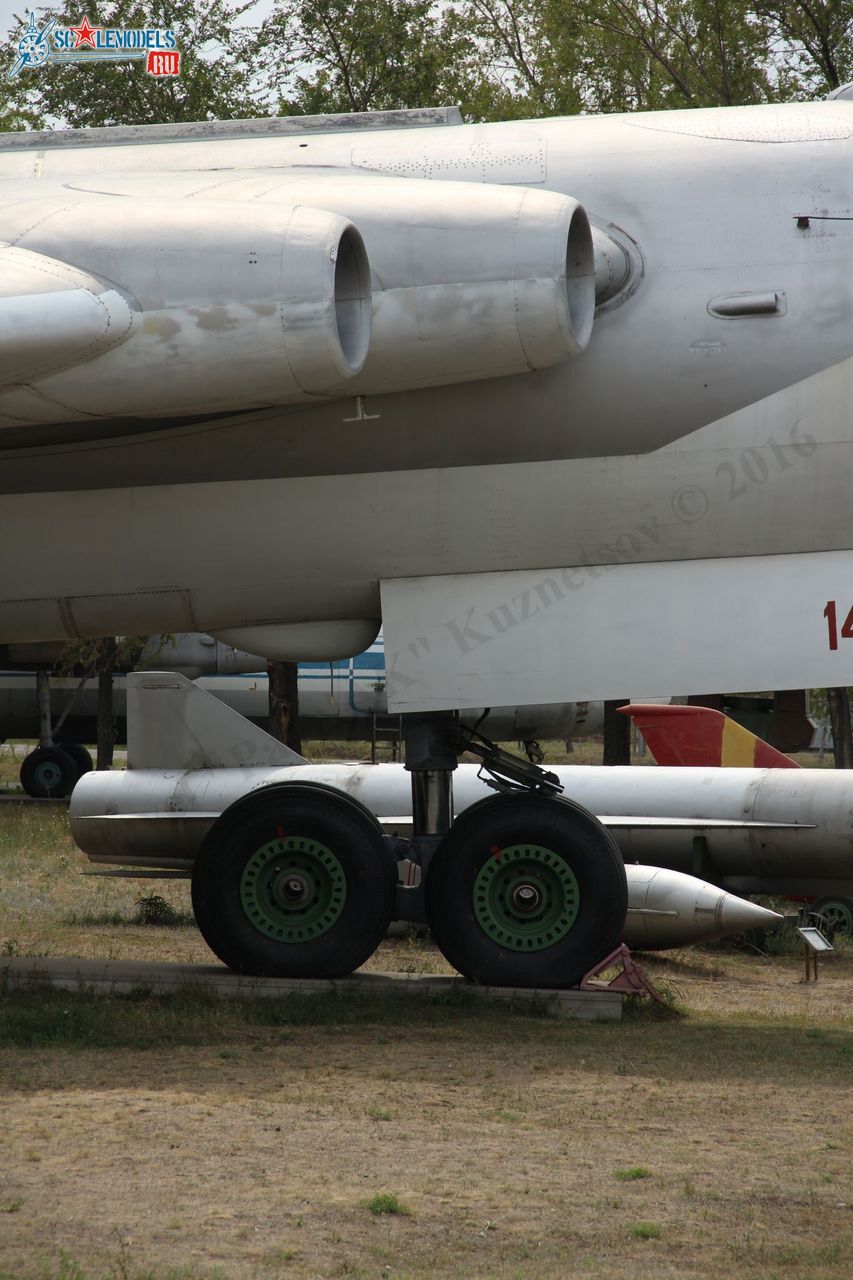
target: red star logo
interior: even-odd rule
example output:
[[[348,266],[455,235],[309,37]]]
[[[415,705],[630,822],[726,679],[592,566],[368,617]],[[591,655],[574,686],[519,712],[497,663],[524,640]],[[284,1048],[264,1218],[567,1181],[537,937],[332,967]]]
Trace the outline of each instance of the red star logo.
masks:
[[[91,26],[89,22],[88,16],[84,16],[81,25],[76,28],[73,27],[69,28],[77,37],[75,45],[75,49],[87,44],[94,49],[95,47],[95,35],[99,29]]]

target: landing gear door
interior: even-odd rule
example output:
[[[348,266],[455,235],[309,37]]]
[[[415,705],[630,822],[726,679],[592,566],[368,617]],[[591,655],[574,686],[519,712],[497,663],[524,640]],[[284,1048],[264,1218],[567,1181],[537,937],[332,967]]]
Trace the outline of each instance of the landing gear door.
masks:
[[[588,566],[386,580],[381,583],[389,710],[396,713],[679,694],[853,684],[853,551]]]

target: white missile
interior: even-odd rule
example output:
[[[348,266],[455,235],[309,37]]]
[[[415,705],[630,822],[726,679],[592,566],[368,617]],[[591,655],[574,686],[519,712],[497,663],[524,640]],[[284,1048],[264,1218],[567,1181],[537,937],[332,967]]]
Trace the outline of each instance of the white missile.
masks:
[[[626,864],[651,864],[710,878],[735,893],[792,895],[853,894],[853,818],[850,771],[697,768],[560,766],[553,768],[564,788],[564,795],[596,814],[617,841]],[[381,818],[410,814],[410,777],[401,765],[301,764],[260,765],[245,742],[236,742],[232,759],[217,759],[199,748],[191,765],[182,751],[171,757],[168,737],[151,747],[162,766],[153,768],[153,758],[124,772],[88,773],[75,787],[70,806],[72,836],[93,861],[146,867],[188,868],[206,831],[226,807],[256,788],[291,781],[316,781],[345,791]],[[455,814],[491,794],[476,765],[463,764],[454,772],[453,791]],[[173,725],[171,743],[178,743],[181,727]],[[248,767],[238,767],[241,753]]]
[[[625,868],[628,888],[628,909],[622,940],[633,948],[654,950],[690,945],[724,936],[777,925],[784,918],[775,912],[736,896],[693,876],[672,870],[629,863]]]

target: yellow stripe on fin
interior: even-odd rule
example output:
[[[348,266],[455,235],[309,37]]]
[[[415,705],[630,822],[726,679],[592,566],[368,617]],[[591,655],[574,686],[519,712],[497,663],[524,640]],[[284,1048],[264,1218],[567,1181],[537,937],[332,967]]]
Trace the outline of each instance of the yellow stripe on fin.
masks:
[[[755,751],[757,740],[753,734],[726,716],[724,724],[722,739],[721,764],[724,767],[754,767]]]

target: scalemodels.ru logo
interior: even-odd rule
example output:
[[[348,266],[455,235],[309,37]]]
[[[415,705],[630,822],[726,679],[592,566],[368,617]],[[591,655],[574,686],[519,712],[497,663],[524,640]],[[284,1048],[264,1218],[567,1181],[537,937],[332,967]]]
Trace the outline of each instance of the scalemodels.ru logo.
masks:
[[[180,72],[180,52],[176,47],[175,33],[172,29],[93,27],[86,15],[77,26],[59,27],[55,18],[48,19],[40,30],[37,25],[34,12],[30,12],[28,25],[18,44],[18,57],[8,73],[8,79],[15,79],[23,70],[64,63],[80,63],[94,61],[113,61],[144,60],[146,73],[156,76],[178,76]]]

